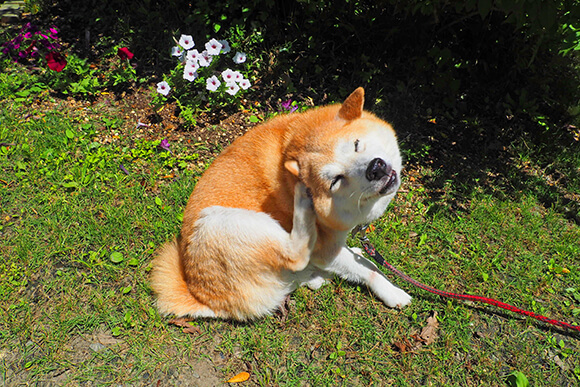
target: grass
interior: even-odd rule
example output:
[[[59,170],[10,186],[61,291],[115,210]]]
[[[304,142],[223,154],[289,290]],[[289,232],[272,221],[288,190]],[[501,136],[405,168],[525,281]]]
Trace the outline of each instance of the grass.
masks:
[[[45,90],[14,96],[28,80],[17,73],[0,74],[0,285],[0,379],[4,385],[49,383],[78,385],[87,382],[97,385],[146,384],[178,385],[211,376],[222,382],[244,370],[253,374],[247,385],[329,385],[505,385],[514,371],[523,374],[532,385],[577,385],[580,381],[580,342],[577,336],[490,307],[444,300],[392,279],[415,297],[411,306],[399,311],[386,308],[364,288],[337,279],[315,292],[300,288],[292,296],[292,308],[285,322],[274,316],[247,324],[209,320],[195,321],[201,333],[188,336],[156,313],[148,280],[153,250],[178,232],[183,208],[199,174],[195,150],[173,145],[171,153],[159,148],[156,141],[134,141],[128,133],[107,144],[99,142],[97,128],[122,124],[123,118],[105,117],[89,108],[82,119],[62,105],[47,111],[31,109],[33,99],[52,100]],[[420,281],[442,289],[485,295],[568,322],[580,321],[580,226],[564,216],[557,205],[546,207],[543,197],[557,193],[540,191],[542,163],[553,149],[536,149],[514,144],[515,165],[534,176],[515,191],[480,184],[465,194],[460,181],[446,180],[442,193],[435,194],[427,183],[445,172],[419,163],[410,165],[401,192],[370,238],[390,262]],[[576,176],[580,163],[578,154],[558,152],[551,163],[570,174],[566,195],[580,195]],[[432,312],[437,312],[439,327],[436,342],[412,349]],[[507,176],[515,186],[518,175]],[[122,163],[129,175],[118,167]]]

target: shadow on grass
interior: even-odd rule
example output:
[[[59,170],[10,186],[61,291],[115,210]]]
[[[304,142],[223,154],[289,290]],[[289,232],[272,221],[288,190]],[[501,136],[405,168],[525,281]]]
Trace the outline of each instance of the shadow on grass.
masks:
[[[308,18],[322,11],[305,10],[300,3],[256,0],[247,5],[224,0],[189,2],[183,0],[135,2],[89,0],[84,2],[53,0],[36,17],[57,25],[70,49],[98,64],[103,53],[113,45],[127,44],[139,59],[139,73],[158,77],[174,66],[174,60],[169,54],[174,38],[182,33],[192,34],[199,48],[208,36],[233,37],[259,57],[259,102],[291,94],[296,99],[311,99],[316,105],[341,100],[357,86],[364,85],[367,91],[367,106],[394,123],[406,150],[407,162],[431,168],[434,172],[422,182],[430,190],[434,207],[456,208],[464,206],[475,189],[500,196],[534,195],[545,207],[554,209],[580,225],[579,164],[580,143],[563,124],[555,124],[548,130],[531,120],[541,114],[517,114],[509,120],[507,110],[523,112],[525,107],[544,109],[557,118],[577,94],[578,76],[570,72],[570,64],[558,57],[542,55],[525,58],[527,69],[517,65],[518,55],[531,54],[519,47],[529,38],[512,33],[514,28],[497,15],[483,21],[477,15],[455,20],[457,14],[449,13],[434,21],[430,15],[400,13],[396,6],[385,3],[364,7],[359,3],[342,6],[321,3],[329,17],[317,24]],[[324,36],[316,35],[325,26]],[[152,122],[160,121],[160,117],[151,117]]]
[[[402,121],[397,126],[408,163],[420,167],[425,167],[431,171],[422,175],[422,182],[430,193],[431,211],[464,209],[473,193],[482,192],[503,199],[507,197],[516,199],[526,195],[532,195],[545,207],[557,211],[576,224],[580,224],[580,144],[576,128],[562,124],[547,128],[539,125],[526,116],[508,119],[490,119],[476,123],[449,121],[444,119],[439,122],[415,119],[413,123]]]

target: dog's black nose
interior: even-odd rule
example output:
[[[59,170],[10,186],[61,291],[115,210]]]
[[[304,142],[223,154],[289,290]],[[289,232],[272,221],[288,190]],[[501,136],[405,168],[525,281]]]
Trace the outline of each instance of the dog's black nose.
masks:
[[[392,169],[385,161],[380,158],[374,158],[369,164],[366,170],[366,178],[370,181],[380,180],[383,177],[392,173]]]

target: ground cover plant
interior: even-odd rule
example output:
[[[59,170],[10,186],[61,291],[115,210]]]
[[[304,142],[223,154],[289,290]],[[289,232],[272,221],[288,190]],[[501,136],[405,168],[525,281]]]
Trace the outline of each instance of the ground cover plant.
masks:
[[[217,154],[234,138],[269,116],[343,98],[338,88],[318,86],[292,74],[305,64],[288,67],[286,82],[268,84],[268,65],[258,66],[257,82],[239,110],[199,112],[194,126],[186,124],[176,104],[150,105],[163,72],[147,74],[134,45],[104,36],[90,48],[108,54],[109,62],[86,55],[70,41],[62,45],[83,62],[73,73],[111,74],[98,65],[128,63],[117,54],[120,47],[129,47],[137,71],[114,87],[105,77],[85,92],[69,93],[50,85],[51,69],[36,69],[3,57],[0,78],[0,379],[4,385],[38,384],[61,385],[220,385],[243,371],[251,375],[242,385],[315,385],[576,385],[580,383],[580,337],[491,307],[441,299],[391,278],[414,297],[412,305],[400,311],[386,308],[364,288],[337,279],[315,292],[302,288],[293,294],[288,312],[245,324],[213,320],[177,321],[157,315],[147,277],[155,249],[178,232],[184,207],[198,177]],[[529,95],[488,107],[488,103],[463,108],[459,99],[427,109],[420,97],[438,98],[437,85],[419,97],[413,95],[420,76],[392,86],[373,94],[383,99],[366,107],[396,124],[406,161],[401,191],[369,237],[390,262],[414,278],[441,289],[486,295],[566,322],[580,322],[580,133],[572,118],[558,121],[549,112],[562,112],[553,101],[532,103]],[[219,32],[227,39],[243,36],[225,18],[217,29],[214,19],[207,39]],[[329,85],[333,79],[349,85],[351,79],[332,73],[318,85]],[[262,55],[300,56],[287,45],[281,45],[286,50]],[[4,31],[11,40],[20,27]],[[178,33],[166,34],[165,47]],[[176,65],[167,51],[168,69]],[[254,10],[238,11],[247,19]],[[72,83],[91,78],[72,76]],[[263,36],[247,52],[260,47]],[[66,35],[66,24],[58,31],[61,37]]]

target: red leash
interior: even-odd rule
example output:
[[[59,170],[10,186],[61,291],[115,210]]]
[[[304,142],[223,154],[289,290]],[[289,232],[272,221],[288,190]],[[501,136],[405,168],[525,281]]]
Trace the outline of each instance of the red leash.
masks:
[[[580,325],[575,325],[546,317],[533,312],[521,309],[509,304],[490,298],[467,294],[460,294],[443,291],[421,283],[413,279],[404,273],[398,270],[385,260],[381,254],[377,252],[365,235],[366,227],[358,227],[353,233],[359,232],[361,235],[359,239],[365,250],[376,262],[385,267],[398,276],[408,282],[422,289],[434,294],[445,297],[462,300],[485,303],[491,305],[523,315],[528,316],[543,322],[556,326],[580,332]]]

